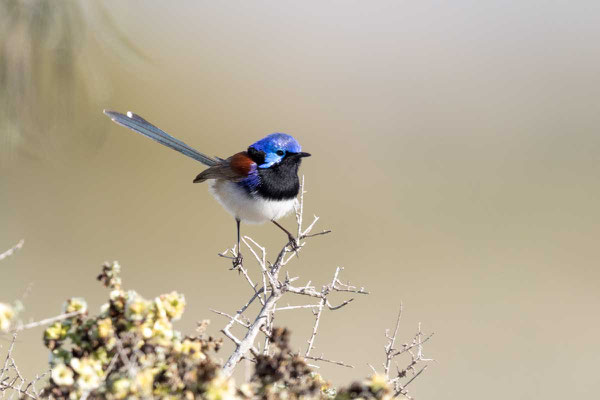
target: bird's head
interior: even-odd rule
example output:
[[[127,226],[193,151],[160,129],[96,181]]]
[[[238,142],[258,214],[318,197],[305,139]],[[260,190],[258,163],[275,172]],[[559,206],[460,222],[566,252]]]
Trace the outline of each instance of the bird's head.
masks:
[[[292,136],[282,133],[273,133],[258,141],[251,145],[248,149],[248,153],[253,160],[258,166],[258,168],[269,168],[280,163],[285,160],[287,160],[299,163],[302,157],[310,156],[310,154],[302,152],[300,144]]]

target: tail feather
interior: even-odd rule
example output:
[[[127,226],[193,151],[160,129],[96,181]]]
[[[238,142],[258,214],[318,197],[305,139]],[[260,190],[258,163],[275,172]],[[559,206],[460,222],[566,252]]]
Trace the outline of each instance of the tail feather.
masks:
[[[110,117],[113,122],[133,130],[161,144],[177,151],[210,167],[217,165],[220,161],[199,152],[186,144],[163,131],[150,123],[138,115],[129,112],[125,115],[114,111],[104,110],[104,114]]]

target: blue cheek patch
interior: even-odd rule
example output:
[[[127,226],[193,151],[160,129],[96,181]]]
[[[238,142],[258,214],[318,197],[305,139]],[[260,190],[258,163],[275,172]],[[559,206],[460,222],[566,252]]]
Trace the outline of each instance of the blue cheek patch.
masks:
[[[264,163],[258,166],[260,169],[268,168],[273,165],[280,161],[283,157],[278,155],[274,153],[266,153],[265,159]]]

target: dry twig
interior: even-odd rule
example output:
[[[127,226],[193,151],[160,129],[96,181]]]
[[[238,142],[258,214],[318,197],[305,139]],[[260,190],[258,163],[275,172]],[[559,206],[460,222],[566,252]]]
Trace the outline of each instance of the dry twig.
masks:
[[[36,387],[39,381],[43,379],[47,374],[47,372],[41,375],[37,375],[35,379],[28,382],[21,373],[12,355],[16,341],[17,336],[16,332],[13,333],[11,342],[7,351],[2,369],[0,371],[0,397],[5,397],[6,394],[12,392],[18,394],[19,398],[39,399],[39,393]]]
[[[411,342],[402,344],[400,349],[395,348],[396,341],[402,315],[403,307],[401,303],[393,333],[390,337],[389,330],[386,330],[385,335],[389,342],[384,346],[384,350],[386,358],[383,364],[384,369],[384,373],[389,382],[394,385],[395,396],[402,395],[409,399],[413,399],[409,395],[406,387],[425,371],[428,366],[427,363],[417,371],[416,366],[421,363],[435,360],[425,357],[423,353],[423,345],[430,340],[433,335],[424,336],[421,330],[421,324],[418,325],[418,331],[414,336]],[[400,368],[396,361],[396,376],[390,380],[390,371],[392,360],[404,354],[409,354],[411,358],[405,367]],[[372,370],[376,373],[374,368],[370,366]],[[409,372],[413,374],[409,378]],[[404,378],[407,381],[403,382]]]
[[[237,364],[250,351],[253,355],[258,350],[253,346],[257,336],[262,331],[265,337],[262,353],[269,354],[270,339],[276,312],[286,310],[311,309],[315,316],[315,321],[304,358],[331,363],[348,367],[352,367],[344,362],[329,360],[323,357],[311,357],[310,353],[314,348],[314,344],[322,312],[325,307],[331,310],[338,310],[351,302],[353,298],[342,301],[339,305],[332,305],[328,297],[333,292],[343,292],[361,294],[368,294],[363,288],[358,288],[349,284],[342,283],[338,278],[342,268],[337,268],[330,284],[326,285],[319,291],[310,285],[310,281],[305,287],[296,287],[291,285],[298,277],[290,278],[286,272],[285,278],[280,278],[282,269],[303,249],[306,244],[306,239],[331,232],[327,230],[316,233],[311,233],[319,219],[316,215],[308,227],[303,228],[304,198],[304,178],[303,176],[298,202],[295,207],[297,227],[297,236],[294,244],[286,243],[277,255],[274,262],[270,263],[267,259],[267,250],[253,239],[248,236],[242,237],[242,242],[247,246],[260,268],[262,287],[255,285],[247,270],[242,265],[238,267],[241,273],[252,289],[253,294],[249,301],[233,315],[218,311],[212,311],[229,319],[229,323],[221,330],[237,347],[224,365],[223,370],[226,375],[230,375]],[[317,304],[291,305],[277,307],[277,303],[287,292],[319,299]],[[249,306],[258,296],[262,306],[254,318],[244,319],[243,314]],[[247,329],[245,336],[240,339],[233,334],[230,329],[236,323]],[[227,250],[219,255],[229,258],[229,254],[234,258],[237,254],[237,248]]]
[[[2,253],[0,253],[0,261],[13,255],[16,251],[21,249],[23,247],[25,240],[23,239],[11,248]]]

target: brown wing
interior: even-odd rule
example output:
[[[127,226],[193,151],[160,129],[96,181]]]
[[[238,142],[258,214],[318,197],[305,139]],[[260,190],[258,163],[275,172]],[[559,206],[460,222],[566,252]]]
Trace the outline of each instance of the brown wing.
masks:
[[[220,179],[234,181],[239,181],[249,176],[249,174],[256,170],[256,165],[248,155],[247,152],[241,152],[234,155],[214,166],[209,168],[202,172],[194,179],[194,183],[202,182],[208,179]]]

